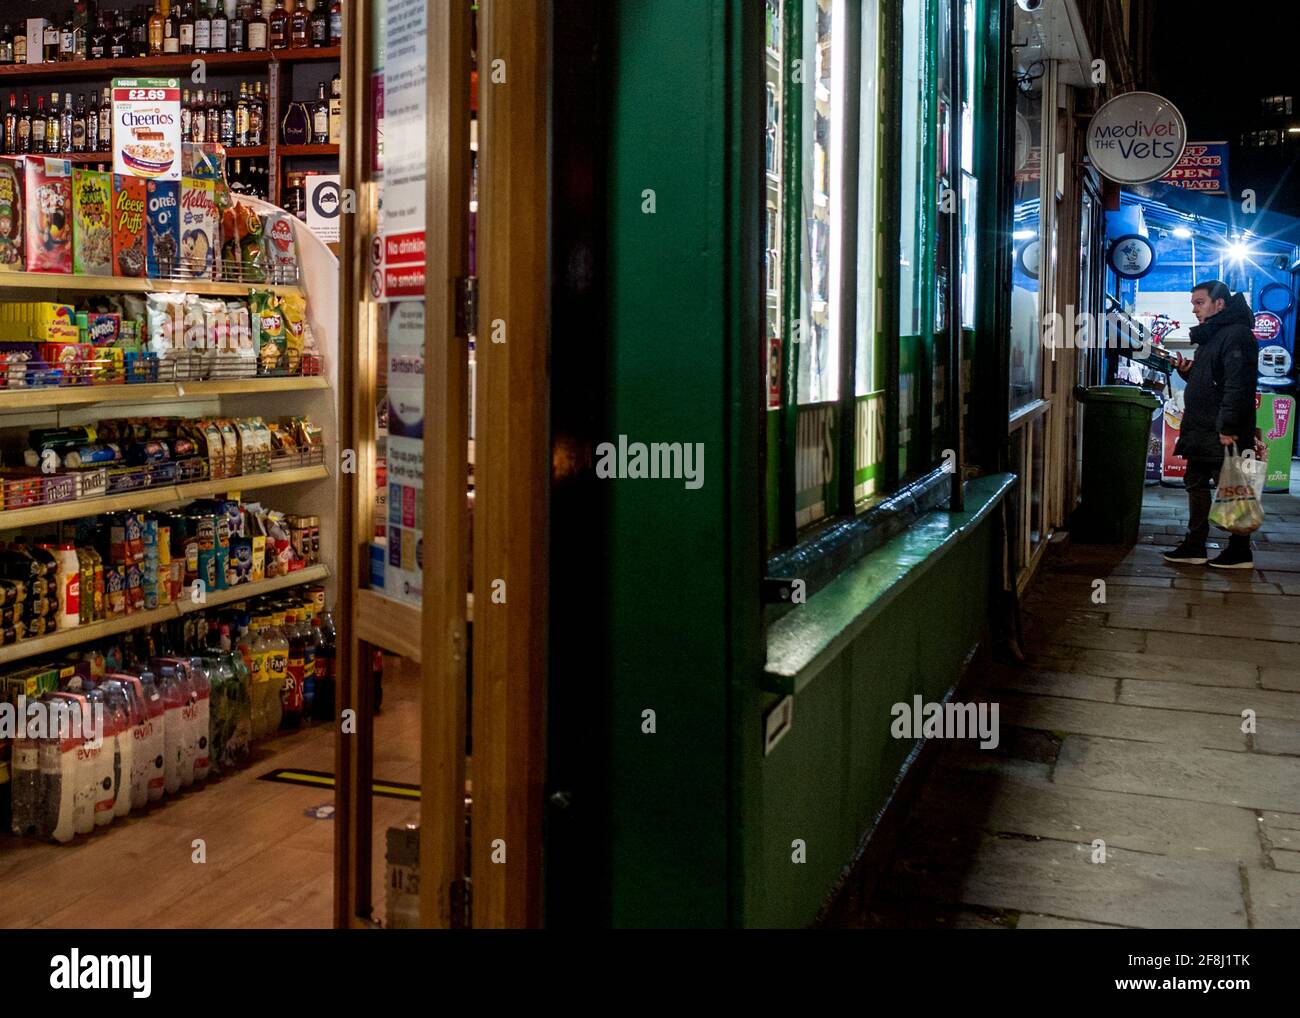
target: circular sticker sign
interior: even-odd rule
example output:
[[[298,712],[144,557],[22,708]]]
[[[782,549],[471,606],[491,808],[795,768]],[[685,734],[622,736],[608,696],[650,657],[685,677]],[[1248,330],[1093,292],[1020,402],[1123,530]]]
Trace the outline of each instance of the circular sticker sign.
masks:
[[[1087,153],[1094,166],[1107,178],[1122,184],[1135,184],[1153,181],[1162,177],[1180,161],[1187,142],[1187,129],[1181,113],[1170,100],[1151,92],[1137,91],[1119,95],[1105,103],[1092,118],[1087,131]]]
[[[1155,250],[1151,242],[1139,234],[1129,234],[1117,238],[1110,248],[1109,263],[1118,276],[1125,279],[1135,279],[1143,277],[1151,271],[1155,262]]]
[[[1279,316],[1269,311],[1260,311],[1255,314],[1254,319],[1253,331],[1256,338],[1262,342],[1268,342],[1276,339],[1281,335],[1283,326]]]

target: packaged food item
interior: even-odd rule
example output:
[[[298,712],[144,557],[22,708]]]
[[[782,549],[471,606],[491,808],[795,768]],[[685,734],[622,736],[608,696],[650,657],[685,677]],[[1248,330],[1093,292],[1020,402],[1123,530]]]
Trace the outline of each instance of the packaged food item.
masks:
[[[253,291],[250,295],[250,312],[257,351],[259,374],[284,374],[287,362],[287,355],[284,319],[277,294],[270,291]]]
[[[113,186],[111,173],[75,168],[72,177],[73,213],[73,265],[75,273],[90,275],[113,275]]]
[[[258,452],[258,472],[268,472],[271,468],[272,445],[270,431],[261,417],[255,417],[252,421]]]
[[[206,350],[207,336],[207,330],[205,313],[202,300],[197,294],[186,294],[184,298],[183,327],[183,347],[188,350]]]
[[[306,301],[304,295],[287,293],[280,295],[279,304],[283,322],[283,330],[285,338],[286,368],[289,374],[296,375],[301,373],[306,331]]]
[[[240,471],[240,463],[238,434],[233,422],[227,419],[218,421],[218,427],[221,435],[224,453],[225,476],[237,476]]]
[[[235,424],[239,445],[239,465],[241,474],[249,474],[257,472],[257,444],[253,424],[246,419],[236,419]]]
[[[72,273],[72,170],[70,160],[28,157],[24,161],[25,176],[26,266],[28,271],[63,273]]]
[[[175,349],[183,348],[185,295],[180,293],[149,293],[147,297],[146,309],[148,325],[148,351],[161,356]]]
[[[298,258],[293,224],[296,219],[284,212],[272,212],[265,216],[263,227],[265,238],[266,270],[267,277],[272,283],[293,284],[298,282]]]
[[[148,180],[147,185],[148,248],[147,257],[147,271],[149,276],[155,278],[174,278],[178,276],[177,268],[180,245],[180,183],[176,181]]]
[[[263,221],[259,213],[248,204],[236,200],[233,207],[234,248],[232,255],[239,265],[239,280],[252,283],[264,282],[266,278],[267,255],[265,250]]]
[[[253,539],[248,537],[235,537],[231,539],[230,562],[228,581],[230,586],[248,582],[253,578]]]
[[[20,271],[24,269],[24,251],[25,225],[23,192],[25,173],[21,159],[0,159],[0,271]]]
[[[256,348],[254,342],[248,305],[241,301],[229,301],[227,307],[230,335],[230,348],[244,354],[256,357]]]
[[[226,155],[222,145],[184,141],[182,145],[182,177],[212,180],[222,180],[226,174]]]
[[[191,278],[213,278],[217,255],[217,211],[215,203],[213,181],[193,178],[182,178],[180,190],[180,266],[183,274]]]
[[[265,535],[260,533],[251,537],[251,562],[250,581],[260,581],[266,577],[265,568],[266,540]]]
[[[118,564],[105,566],[105,593],[107,614],[111,617],[121,616],[126,613],[126,565]]]
[[[87,333],[86,340],[96,346],[111,346],[118,341],[121,331],[121,316],[116,313],[87,313]]]
[[[225,351],[230,349],[230,326],[227,305],[224,301],[217,299],[205,299],[200,301],[204,314],[206,338],[205,343],[207,349]]]
[[[145,179],[115,174],[113,178],[113,247],[114,275],[126,277],[144,277],[146,273],[147,197]]]

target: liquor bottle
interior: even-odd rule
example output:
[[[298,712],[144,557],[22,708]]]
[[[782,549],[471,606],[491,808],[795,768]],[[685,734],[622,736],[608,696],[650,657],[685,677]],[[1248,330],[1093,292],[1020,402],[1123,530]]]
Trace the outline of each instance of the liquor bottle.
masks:
[[[130,30],[130,54],[138,58],[148,57],[149,53],[149,18],[146,7],[137,5],[132,16]]]
[[[313,105],[312,114],[312,144],[328,144],[329,134],[329,101],[326,94],[326,83],[320,82],[318,88],[318,97]]]
[[[93,4],[83,0],[79,0],[74,9],[73,22],[73,60],[82,61],[88,59],[89,41],[90,33],[93,26]]]
[[[194,52],[195,18],[192,3],[187,0],[182,7],[179,25],[179,53],[188,54]]]
[[[194,19],[193,36],[193,51],[197,54],[205,54],[210,51],[211,43],[211,16],[207,6],[207,0],[197,0],[198,4]]]
[[[16,154],[18,150],[18,125],[20,119],[17,104],[17,94],[11,92],[9,96],[9,107],[4,119],[4,150],[6,154]]]
[[[341,76],[337,73],[332,78],[330,84],[329,116],[329,144],[340,144],[343,126],[342,105]]]
[[[313,48],[325,47],[329,40],[329,15],[326,0],[315,0],[314,6],[310,15],[309,30],[310,43]]]
[[[98,136],[97,151],[108,152],[112,151],[112,104],[110,88],[106,86],[102,89],[100,104],[100,112],[98,126]]]
[[[230,19],[228,33],[228,48],[230,52],[244,52],[247,48],[248,10],[247,4],[242,0],[237,5],[234,17]]]
[[[90,59],[95,60],[106,59],[108,56],[109,34],[104,14],[100,13],[95,20],[90,32],[90,36],[88,54]]]
[[[250,105],[247,82],[241,82],[238,100],[235,109],[235,147],[247,147],[250,143]]]
[[[39,95],[37,102],[37,109],[31,120],[31,153],[36,154],[44,154],[46,150],[46,140],[47,122],[44,104],[45,100],[43,95]]]
[[[55,21],[51,20],[47,22],[42,39],[42,62],[49,63],[57,62],[61,40],[61,29]]]
[[[242,158],[235,158],[230,165],[229,180],[228,185],[233,195],[242,196],[246,193],[242,177],[243,175]]]
[[[263,13],[260,1],[252,5],[252,14],[248,21],[247,36],[247,48],[250,52],[267,50],[269,46],[269,24]]]
[[[330,9],[330,46],[336,46],[341,45],[343,30],[342,0],[333,0]],[[317,0],[322,4],[324,0]]]
[[[222,93],[221,110],[220,139],[221,143],[226,146],[234,146],[236,142],[236,112],[231,93]]]
[[[207,123],[205,133],[206,141],[211,144],[219,141],[221,122],[221,109],[217,92],[209,91],[209,101],[206,111]]]
[[[163,9],[165,0],[154,0],[154,5],[148,21],[148,55],[161,55],[164,51],[164,46],[166,15]]]
[[[13,62],[16,64],[25,64],[27,60],[28,42],[25,28],[20,22],[19,27],[14,30],[13,37],[13,49],[14,57]]]
[[[85,151],[93,152],[98,150],[100,107],[98,89],[91,91],[90,105],[86,108],[84,125],[85,145]],[[109,115],[106,110],[104,116]]]
[[[206,127],[207,123],[206,110],[206,104],[203,90],[199,89],[197,92],[192,106],[190,140],[200,144],[206,142]]]
[[[229,51],[229,34],[230,22],[226,13],[223,0],[216,0],[211,16],[211,32],[210,51],[218,53],[224,53]]]
[[[78,119],[73,106],[71,93],[69,92],[64,95],[60,124],[61,151],[70,152],[75,150],[74,130]]]
[[[61,125],[61,115],[59,103],[59,95],[57,91],[51,94],[50,105],[47,116],[45,135],[45,151],[50,154],[59,154],[62,150]]]
[[[65,19],[60,31],[58,57],[59,62],[69,62],[73,60],[75,52],[73,19],[70,13]]]
[[[249,146],[259,146],[265,143],[265,108],[262,103],[260,91],[261,82],[256,82],[250,98]]]
[[[182,141],[190,141],[192,133],[192,123],[193,105],[191,95],[188,89],[182,90],[180,112],[180,126]]]
[[[24,92],[22,98],[22,103],[17,130],[17,153],[22,154],[31,153],[33,119],[30,107],[28,93]]]
[[[269,32],[270,48],[275,50],[288,48],[289,42],[289,15],[284,6],[284,0],[276,0],[274,9],[269,17]]]
[[[163,54],[174,54],[179,53],[180,34],[180,23],[179,0],[168,7],[168,12],[165,16],[164,25]],[[164,5],[167,6],[167,0],[163,0]]]
[[[84,93],[80,93],[72,116],[71,131],[72,144],[70,149],[74,152],[79,153],[88,151],[87,146],[87,113]]]
[[[310,45],[309,24],[308,14],[306,10],[306,0],[298,0],[298,3],[293,6],[289,21],[290,48],[305,48]]]
[[[110,36],[109,49],[109,56],[113,59],[123,59],[128,55],[129,37],[129,27],[123,15],[120,13],[115,17]]]
[[[0,29],[0,65],[5,65],[14,63],[13,32],[10,24],[6,23]]]

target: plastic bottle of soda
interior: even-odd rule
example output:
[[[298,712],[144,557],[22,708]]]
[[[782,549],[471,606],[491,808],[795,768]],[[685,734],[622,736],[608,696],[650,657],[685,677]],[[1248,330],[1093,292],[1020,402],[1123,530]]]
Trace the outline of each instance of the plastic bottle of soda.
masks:
[[[222,756],[223,767],[234,768],[244,766],[248,761],[252,738],[251,694],[250,677],[240,655],[233,653],[218,659],[218,666],[226,691],[226,714],[223,725],[224,739],[224,748]]]
[[[266,672],[270,683],[268,695],[268,735],[273,733],[281,727],[286,709],[289,647],[288,641],[281,627],[282,616],[278,614],[268,616]]]
[[[154,673],[146,670],[139,675],[144,697],[147,735],[146,739],[147,751],[145,772],[148,801],[156,801],[162,798],[166,790],[166,700]]]
[[[285,609],[283,631],[288,645],[284,705],[283,727],[290,729],[297,728],[301,723],[304,707],[305,659],[306,633],[298,621],[296,607],[289,606]]]
[[[181,763],[184,752],[186,728],[183,712],[186,700],[186,692],[172,666],[162,666],[158,674],[158,688],[166,708],[163,727],[164,741],[164,791],[169,795],[177,793],[181,786]]]
[[[198,781],[207,780],[211,767],[211,681],[203,659],[197,656],[190,659],[190,677],[193,694],[195,698],[193,706],[196,714],[196,733],[195,754],[193,764],[193,780]]]
[[[126,691],[121,682],[107,678],[96,688],[104,696],[106,727],[110,724],[115,730],[114,804],[113,816],[125,817],[132,807],[132,774],[134,767],[134,738],[132,714]],[[106,731],[105,740],[109,739]]]
[[[270,676],[268,670],[269,638],[264,617],[259,615],[252,620],[253,645],[250,660],[250,674],[252,717],[251,737],[253,741],[262,741],[271,732],[269,717]]]
[[[299,615],[299,625],[304,637],[303,658],[303,715],[307,718],[315,718],[316,679],[317,675],[316,660],[321,639],[321,635],[314,612],[313,604],[309,601],[304,603]]]

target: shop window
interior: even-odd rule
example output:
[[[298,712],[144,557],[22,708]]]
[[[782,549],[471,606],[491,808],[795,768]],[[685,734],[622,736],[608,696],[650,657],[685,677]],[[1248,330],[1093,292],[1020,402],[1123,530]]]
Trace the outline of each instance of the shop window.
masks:
[[[1039,270],[1043,247],[1040,228],[1041,126],[1041,95],[1033,83],[1021,82],[1016,99],[1016,150],[1013,190],[1013,257],[1010,309],[1011,332],[1009,378],[1011,411],[1016,412],[1041,396],[1041,347],[1040,343]]]
[[[794,546],[809,529],[829,519],[861,513],[886,493],[934,468],[951,439],[948,416],[950,290],[956,286],[961,325],[973,330],[976,313],[976,219],[978,208],[976,78],[983,41],[975,29],[984,0],[966,0],[956,8],[964,21],[955,34],[948,27],[953,4],[936,0],[905,0],[897,6],[879,0],[767,0],[764,262],[766,325],[769,550]],[[808,79],[801,85],[791,74],[796,54]],[[961,46],[961,61],[948,73],[950,46]],[[946,199],[959,206],[957,216],[939,214]]]

